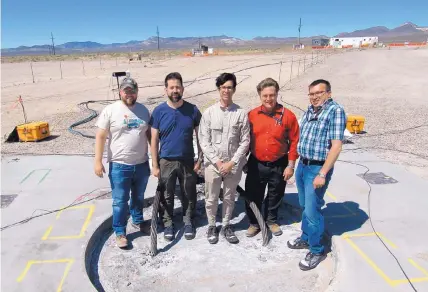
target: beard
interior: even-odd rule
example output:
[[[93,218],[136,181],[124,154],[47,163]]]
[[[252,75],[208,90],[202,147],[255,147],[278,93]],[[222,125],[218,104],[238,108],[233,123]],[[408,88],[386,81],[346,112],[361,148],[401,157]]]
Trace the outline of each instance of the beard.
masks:
[[[122,98],[122,102],[126,105],[128,106],[132,106],[136,103],[136,99],[132,99]]]
[[[175,103],[179,102],[182,98],[183,97],[179,94],[176,95],[172,94],[170,95],[168,95],[169,100],[174,103]]]

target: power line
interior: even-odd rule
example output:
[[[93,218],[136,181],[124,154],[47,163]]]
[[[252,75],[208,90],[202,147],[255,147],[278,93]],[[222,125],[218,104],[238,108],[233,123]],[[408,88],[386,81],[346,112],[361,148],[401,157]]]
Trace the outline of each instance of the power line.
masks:
[[[55,50],[54,39],[52,31],[51,33],[52,47],[52,52],[54,56],[55,54]]]
[[[300,47],[301,42],[300,41],[300,34],[302,25],[301,21],[301,17],[300,20],[300,22],[298,28],[299,35],[298,40],[298,44]]]
[[[160,51],[160,44],[159,33],[159,29],[157,25],[157,41],[158,51]]]

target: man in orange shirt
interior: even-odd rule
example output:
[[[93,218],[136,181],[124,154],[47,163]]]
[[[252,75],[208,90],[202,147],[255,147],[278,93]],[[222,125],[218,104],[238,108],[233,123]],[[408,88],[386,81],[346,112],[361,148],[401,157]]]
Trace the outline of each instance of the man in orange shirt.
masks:
[[[294,172],[295,163],[298,157],[297,148],[299,137],[299,126],[295,114],[277,102],[279,87],[278,83],[272,78],[267,78],[258,83],[257,90],[261,100],[261,105],[255,108],[249,112],[249,120],[251,128],[250,155],[247,165],[247,173],[245,187],[248,198],[254,202],[261,211],[267,184],[268,189],[264,207],[264,217],[267,224],[272,233],[277,236],[282,235],[282,230],[276,221],[279,207],[280,207],[285,190],[287,180],[293,176]],[[246,204],[246,210],[250,223],[247,233],[248,238],[254,236],[261,230],[255,217],[248,204]]]

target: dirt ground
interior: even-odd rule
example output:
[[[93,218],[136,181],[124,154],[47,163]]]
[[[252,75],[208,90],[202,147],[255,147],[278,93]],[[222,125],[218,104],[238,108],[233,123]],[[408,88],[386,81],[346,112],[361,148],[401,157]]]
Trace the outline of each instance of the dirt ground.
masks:
[[[204,197],[200,194],[198,201],[195,221],[196,231],[196,237],[192,240],[185,240],[183,234],[182,211],[179,198],[175,200],[175,216],[176,240],[168,242],[163,239],[163,234],[160,227],[158,235],[158,254],[154,257],[149,256],[150,236],[144,235],[129,225],[127,229],[127,236],[131,243],[131,248],[125,251],[117,248],[114,234],[107,238],[100,253],[98,266],[99,280],[106,291],[264,291],[284,291],[284,287],[289,291],[325,291],[334,275],[334,259],[331,252],[323,263],[316,269],[310,271],[302,272],[298,267],[298,263],[306,254],[308,250],[292,250],[287,247],[286,241],[299,235],[298,226],[290,224],[294,220],[285,204],[281,205],[279,212],[279,219],[283,232],[281,236],[271,238],[270,242],[266,247],[262,247],[262,238],[260,233],[252,238],[246,238],[245,233],[249,223],[245,215],[243,199],[237,200],[231,223],[240,241],[238,244],[230,244],[220,236],[218,244],[212,245],[206,240],[207,220],[203,201]],[[147,220],[150,216],[152,208],[145,209],[144,215]],[[222,222],[218,211],[217,222]],[[223,207],[220,202],[219,211]]]
[[[256,84],[267,76],[280,80],[282,100],[304,109],[308,106],[307,85],[316,78],[326,78],[332,83],[333,97],[344,106],[347,114],[363,115],[366,119],[365,134],[352,138],[354,148],[375,152],[387,160],[405,165],[409,170],[428,178],[428,151],[426,147],[428,140],[428,106],[423,97],[428,61],[428,48],[382,49],[330,52],[328,57],[323,53],[300,53],[292,52],[230,56],[196,57],[177,57],[154,60],[145,59],[130,63],[124,59],[82,61],[78,60],[60,62],[2,63],[1,106],[2,155],[28,153],[37,154],[52,154],[93,153],[94,140],[70,133],[67,128],[75,122],[90,115],[90,111],[82,111],[78,104],[89,100],[104,101],[117,98],[116,81],[112,76],[112,72],[129,70],[140,86],[139,100],[147,105],[150,110],[166,99],[163,95],[163,79],[168,72],[177,71],[183,75],[186,85],[184,96],[188,101],[196,104],[203,110],[217,100],[218,94],[215,90],[215,77],[225,71],[236,72],[239,84],[235,97],[235,102],[248,109],[257,105],[259,101],[256,92]],[[19,95],[22,97],[29,121],[43,120],[49,122],[52,136],[49,140],[34,143],[4,143],[4,139],[16,126],[24,122],[22,110],[16,101]],[[74,128],[85,134],[93,135],[95,120]],[[88,106],[99,112],[108,102],[89,104]],[[301,115],[300,109],[290,106],[297,116]]]

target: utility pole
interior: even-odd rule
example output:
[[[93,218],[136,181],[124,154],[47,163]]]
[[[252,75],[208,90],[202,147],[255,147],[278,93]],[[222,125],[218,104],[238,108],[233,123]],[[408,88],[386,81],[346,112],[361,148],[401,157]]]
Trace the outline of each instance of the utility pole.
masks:
[[[301,19],[300,17],[300,22],[298,28],[299,35],[298,40],[298,44],[300,49],[300,35],[302,24],[301,23]]]
[[[55,51],[54,38],[52,32],[51,33],[52,47],[52,51],[54,56],[55,55]]]
[[[157,37],[158,51],[160,50],[159,35],[159,29],[157,25]]]

